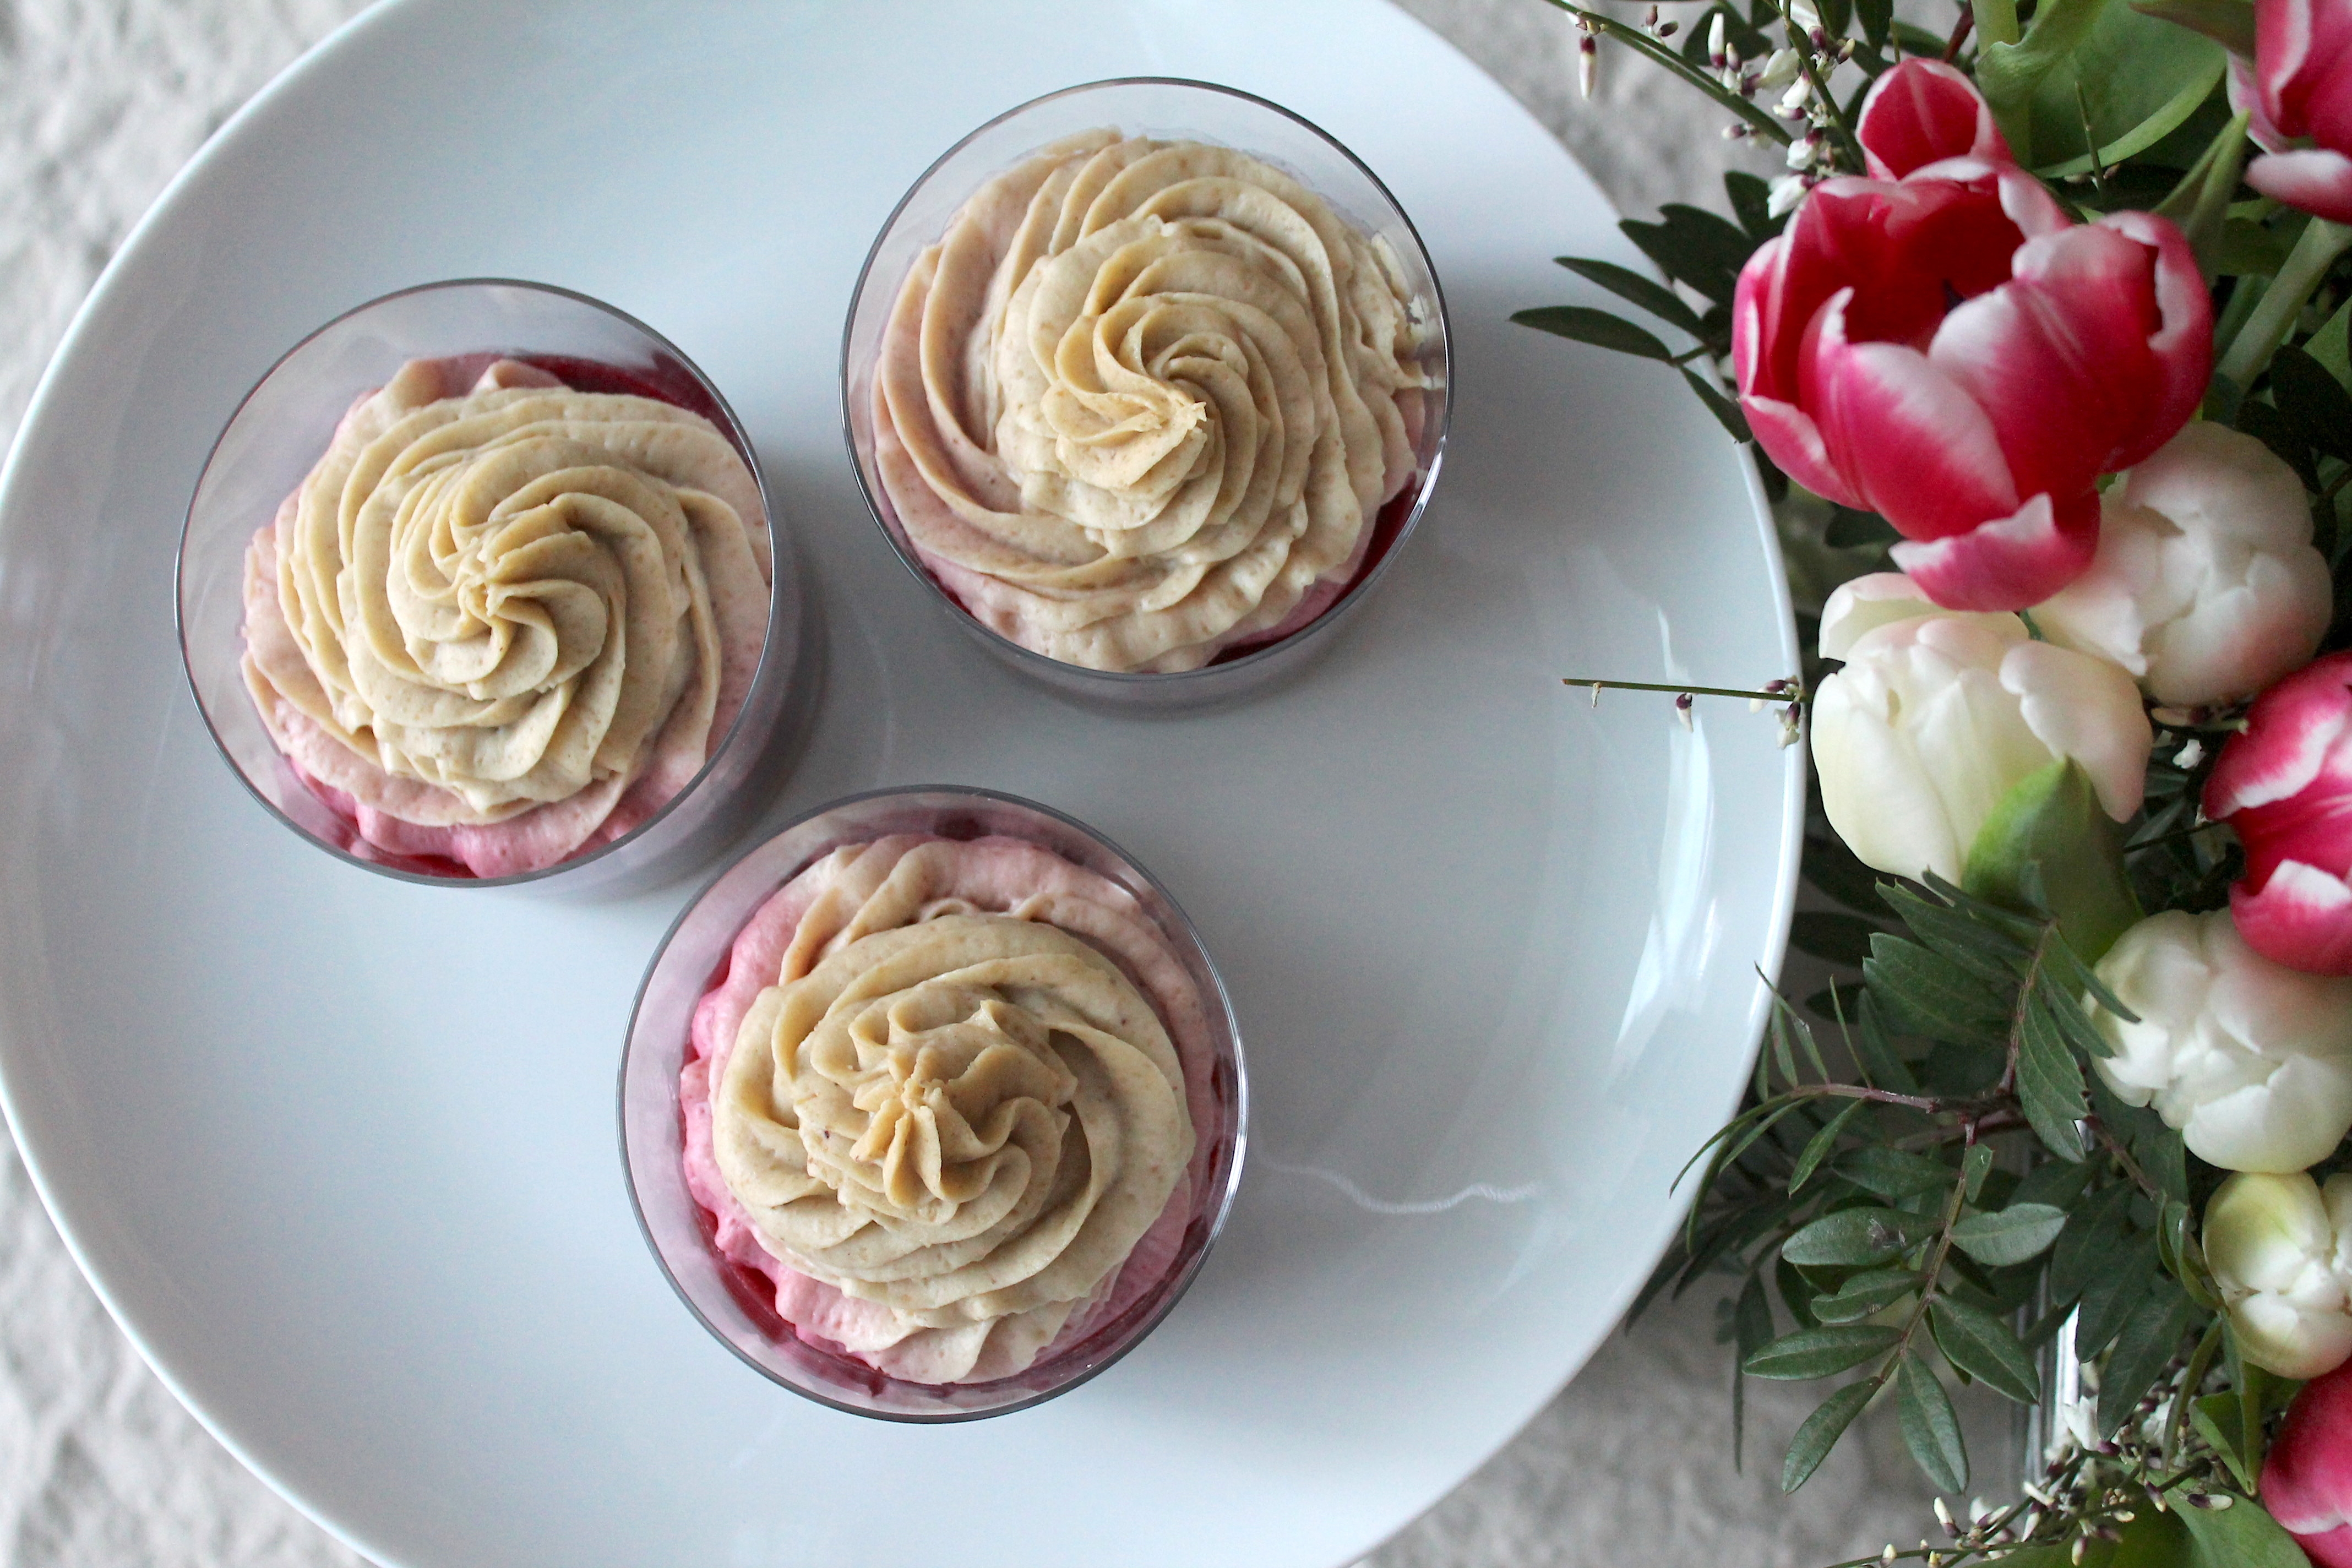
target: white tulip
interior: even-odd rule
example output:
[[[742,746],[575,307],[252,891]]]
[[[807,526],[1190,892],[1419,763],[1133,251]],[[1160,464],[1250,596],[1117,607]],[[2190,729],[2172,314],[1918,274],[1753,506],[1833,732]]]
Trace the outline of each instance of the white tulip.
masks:
[[[2115,661],[2131,672],[2157,701],[2184,708],[2248,698],[2311,659],[2330,623],[2334,600],[2327,562],[2312,544],[2312,520],[2302,482],[2292,468],[2256,437],[2201,421],[2192,423],[2110,489],[2104,499],[2098,553],[2087,573],[2032,613],[2036,626],[2053,641]]]
[[[2289,1174],[2240,1173],[2226,1181],[2208,1204],[2203,1237],[2205,1255],[2247,1360],[2282,1376],[2309,1380],[2352,1360],[2352,1175],[2331,1176],[2325,1193],[2307,1173]]]
[[[1881,870],[1915,879],[1928,870],[1958,883],[1979,830],[2012,786],[2061,757],[2073,757],[2088,775],[2105,812],[2120,823],[2139,807],[2153,736],[2137,690],[2123,669],[2101,658],[2033,640],[2017,615],[1943,611],[1931,604],[1906,576],[1881,573],[1838,588],[1824,609],[1820,641],[1823,656],[1847,661],[1817,691],[1811,734],[1825,811],[1837,832],[1864,862]]]
[[[2300,1172],[2330,1155],[2352,1126],[2352,979],[2324,977],[2290,969],[2253,952],[2241,937],[2227,910],[2195,915],[2172,910],[2142,921],[2125,933],[2096,966],[2098,978],[2142,1021],[2130,1024],[2095,1006],[2087,1009],[2116,1054],[2095,1064],[2109,1086],[2128,1103],[2153,1106],[2198,1157],[2226,1170],[2281,1173]]]

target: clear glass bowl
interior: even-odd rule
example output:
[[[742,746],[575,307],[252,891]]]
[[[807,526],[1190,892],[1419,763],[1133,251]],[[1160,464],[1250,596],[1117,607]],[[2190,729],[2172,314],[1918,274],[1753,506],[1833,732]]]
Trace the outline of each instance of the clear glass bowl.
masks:
[[[427,284],[383,297],[336,318],[288,352],[244,400],[219,437],[194,489],[178,557],[176,609],[184,662],[197,705],[219,749],[248,789],[286,826],[341,860],[402,880],[437,886],[503,886],[558,879],[570,890],[673,876],[747,823],[757,803],[744,785],[781,766],[786,712],[804,637],[802,594],[791,537],[773,519],[751,441],[718,390],[677,348],[645,324],[593,299],[551,286],[506,279],[464,279]],[[774,584],[763,654],[740,714],[688,784],[630,833],[538,870],[491,879],[438,870],[425,861],[366,858],[349,850],[352,826],[305,786],[266,731],[242,676],[242,581],[247,546],[325,451],[337,423],[357,397],[383,385],[410,359],[500,355],[540,363],[588,390],[626,390],[655,396],[708,417],[740,451],[761,491],[764,527],[772,545]]]
[[[845,331],[842,376],[845,435],[865,498],[900,560],[947,612],[997,658],[1066,695],[1129,710],[1187,709],[1244,697],[1293,674],[1331,646],[1334,634],[1391,571],[1424,510],[1438,478],[1450,419],[1450,340],[1442,290],[1418,232],[1377,176],[1339,142],[1291,110],[1235,89],[1179,79],[1133,78],[1073,87],[1027,102],[984,124],[943,154],[908,192],[877,237],[856,287]],[[1433,381],[1416,452],[1417,474],[1381,511],[1366,559],[1344,594],[1318,617],[1276,642],[1230,653],[1197,670],[1167,674],[1101,671],[1048,658],[1003,637],[977,619],[933,576],[909,541],[877,471],[873,407],[874,378],[885,327],[909,270],[980,186],[1059,138],[1106,126],[1134,134],[1221,143],[1273,163],[1302,182],[1360,234],[1387,243],[1398,261],[1412,300],[1428,328],[1420,361]]]
[[[1192,925],[1164,889],[1126,854],[1075,820],[1036,804],[983,790],[920,786],[852,796],[806,815],[722,871],[682,912],[650,964],[631,1023],[618,1082],[622,1157],[638,1221],[660,1267],[688,1310],[720,1342],[772,1382],[833,1408],[892,1421],[940,1424],[1005,1414],[1056,1396],[1099,1373],[1142,1341],[1184,1294],[1225,1222],[1237,1190],[1245,1139],[1246,1084],[1242,1048],[1224,987]],[[835,848],[899,833],[927,833],[960,841],[998,834],[1041,846],[1132,892],[1161,930],[1198,988],[1209,1016],[1215,1124],[1194,1129],[1206,1158],[1196,1157],[1196,1208],[1168,1273],[1122,1313],[1015,1375],[994,1382],[941,1386],[901,1381],[803,1342],[775,1311],[770,1281],[724,1258],[713,1245],[713,1217],[695,1200],[686,1182],[680,1081],[696,1004],[723,976],[734,941],[760,906],[792,877]]]

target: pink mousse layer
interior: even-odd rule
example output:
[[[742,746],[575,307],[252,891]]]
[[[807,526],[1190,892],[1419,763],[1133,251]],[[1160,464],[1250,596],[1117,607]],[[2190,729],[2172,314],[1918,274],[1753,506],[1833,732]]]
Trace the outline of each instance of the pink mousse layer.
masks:
[[[716,1219],[715,1245],[728,1260],[766,1278],[775,1289],[775,1310],[802,1341],[826,1353],[853,1360],[895,1376],[890,1349],[855,1352],[843,1344],[887,1332],[893,1320],[886,1306],[847,1296],[835,1287],[796,1271],[767,1250],[715,1164],[709,1085],[722,1074],[744,1018],[761,993],[775,981],[800,921],[824,885],[818,863],[792,879],[759,908],[732,945],[726,970],[698,1004],[692,1021],[688,1058],[680,1075],[685,1126],[684,1171],[691,1195]],[[1076,1312],[1031,1365],[1041,1365],[1129,1310],[1166,1278],[1181,1247],[1198,1192],[1204,1191],[1218,1125],[1207,1043],[1192,1029],[1171,1030],[1184,1077],[1196,1147],[1186,1177],[1117,1272],[1109,1287]],[[991,871],[1033,868],[1039,847],[1010,837],[988,837],[961,844],[979,880],[993,880]],[[1173,1009],[1123,962],[1119,964],[1167,1022]],[[1003,903],[1008,907],[1030,889],[1013,885]]]

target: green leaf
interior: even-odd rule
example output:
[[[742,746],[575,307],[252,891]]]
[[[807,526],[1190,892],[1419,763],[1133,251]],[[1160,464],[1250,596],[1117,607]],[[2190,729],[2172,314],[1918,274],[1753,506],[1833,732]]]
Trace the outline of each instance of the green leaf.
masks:
[[[1998,803],[1969,848],[1963,885],[1969,893],[2012,909],[2030,911],[2035,900],[2029,896],[2030,874],[2039,871],[2042,896],[2076,954],[2094,963],[2123,931],[2142,918],[2122,860],[2123,831],[2102,809],[2091,781],[2078,762],[2063,757],[2016,784]]]
[[[2088,1110],[2083,1072],[2038,995],[2028,995],[2024,1005],[2019,1059],[2018,1089],[2028,1121],[2047,1149],[2063,1159],[2079,1163],[2086,1153],[2077,1124]]]
[[[2127,1023],[2140,1023],[2139,1016],[2130,1011],[2078,956],[2063,939],[2044,951],[2044,970],[2053,974],[2054,982],[2068,992],[2087,994],[2102,1009]]]
[[[2255,48],[2253,6],[2245,0],[2132,0],[2133,8],[2145,15],[2161,18],[2210,38],[2231,50],[2252,58]]]
[[[1557,264],[1637,305],[1696,338],[1706,337],[1697,313],[1669,288],[1622,266],[1593,258],[1560,257],[1554,258]]]
[[[1749,237],[1759,244],[1779,236],[1785,227],[1786,216],[1776,217],[1769,214],[1769,186],[1765,180],[1749,173],[1735,170],[1724,175],[1727,194],[1733,211]],[[1695,28],[1695,33],[1703,30],[1703,25]]]
[[[1858,1062],[1876,1086],[1902,1093],[1916,1093],[1919,1086],[1914,1073],[1888,1041],[1877,1003],[1865,988],[1855,1009],[1852,1043]]]
[[[2114,1055],[2115,1046],[2094,1025],[2073,993],[2053,978],[2047,963],[2037,981],[2034,994],[2047,1010],[2063,1040],[2093,1059],[2105,1059]]]
[[[1990,1267],[2004,1267],[2028,1262],[2050,1247],[2065,1226],[2069,1216],[2064,1210],[2042,1204],[2017,1204],[1996,1212],[1973,1215],[1957,1223],[1951,1231],[1954,1243],[1971,1257]]]
[[[1854,1366],[1896,1343],[1902,1336],[1896,1329],[1865,1324],[1845,1324],[1801,1330],[1773,1341],[1744,1359],[1741,1369],[1748,1374],[1774,1380],[1803,1380],[1831,1375]]]
[[[2228,54],[2210,39],[2135,10],[2122,0],[2043,0],[2025,37],[2016,44],[1988,42],[1979,57],[1978,80],[2018,159],[2046,178],[2058,178],[2118,163],[2158,142],[2194,113],[2221,79]]]
[[[2352,383],[2352,300],[2347,300],[2302,347],[2306,353],[2341,383]]]
[[[1880,928],[1874,922],[1858,916],[1831,911],[1799,910],[1792,919],[1790,942],[1803,952],[1833,963],[1859,965],[1871,955],[1870,939]]]
[[[1873,49],[1883,52],[1887,45],[1894,20],[1894,0],[1854,0],[1854,11],[1865,40]]]
[[[1981,1042],[1998,1037],[2006,1023],[2007,1008],[2000,998],[1961,967],[1914,942],[1882,932],[1873,939],[1873,955],[1863,967],[1874,996],[1916,1032],[1960,1043]]]
[[[2211,268],[2216,275],[2236,277],[2274,277],[2285,262],[2290,247],[2284,237],[2273,229],[2249,220],[2231,218],[2222,221],[2210,247]]]
[[[1901,887],[1889,886],[1883,896],[1915,935],[1933,951],[1957,963],[1993,987],[2005,987],[2018,983],[2018,964],[2028,956],[2026,950],[2012,939],[1973,920],[1959,910],[1929,900]]]
[[[2259,1484],[2258,1471],[2249,1464],[2240,1442],[2243,1426],[2239,1394],[2233,1392],[2210,1394],[2192,1403],[2189,1419],[2199,1434],[2220,1454],[2245,1491],[2252,1493]]]
[[[1994,1151],[1987,1142],[1969,1145],[1963,1158],[1964,1184],[1963,1194],[1965,1201],[1975,1203],[1982,1190],[1986,1177],[1992,1168]]]
[[[1818,1218],[1795,1233],[1782,1245],[1781,1257],[1798,1267],[1863,1267],[1885,1263],[1936,1232],[1936,1223],[1924,1216],[1875,1206],[1844,1209]]]
[[[2340,459],[2352,460],[2352,395],[2338,380],[2306,352],[2292,346],[2284,346],[2275,352],[2271,366],[2273,396],[2282,414],[2310,447]]]
[[[1842,1152],[1833,1164],[1837,1173],[1858,1187],[1892,1202],[1949,1186],[1955,1178],[1954,1168],[1927,1156],[1879,1144],[1867,1144]]]
[[[1904,1354],[1896,1378],[1899,1421],[1907,1447],[1924,1473],[1939,1492],[1958,1493],[1966,1488],[1969,1475],[1966,1450],[1953,1406],[1938,1378],[1914,1352]]]
[[[2126,1327],[2137,1304],[2157,1280],[2158,1259],[2154,1236],[2139,1232],[2115,1247],[2106,1256],[2104,1268],[2085,1283],[2078,1312],[2074,1341],[2077,1356],[2087,1361],[2102,1352]]]
[[[1752,440],[1752,432],[1744,413],[1737,403],[1730,399],[1695,371],[1685,365],[1681,373],[1695,393],[1735,440],[1743,443]]]
[[[2226,121],[2179,181],[2153,210],[2179,226],[2191,245],[2201,269],[2209,278],[2217,273],[2221,239],[2228,226],[2228,211],[2238,186],[2247,146],[2248,114],[2241,114]],[[2232,418],[2243,390],[2228,377],[2216,376],[2208,393],[2208,417]]]
[[[1732,303],[1739,271],[1759,241],[1722,217],[1684,204],[1668,204],[1662,208],[1660,222],[1623,220],[1619,226],[1668,277],[1690,285],[1705,297],[1727,307]]]
[[[2158,1276],[2139,1293],[2131,1314],[2105,1361],[2099,1394],[2099,1430],[2103,1435],[2115,1432],[2129,1418],[2141,1397],[2158,1382],[2175,1354],[2181,1340],[2207,1316],[2170,1279]]]
[[[1580,306],[1549,306],[1520,310],[1511,315],[1511,321],[1576,341],[1629,354],[1669,363],[1674,357],[1664,342],[1646,330],[1608,311]]]
[[[2291,1535],[2257,1503],[2246,1497],[2231,1497],[2228,1508],[2179,1508],[2177,1514],[2194,1542],[2190,1568],[2310,1568],[2309,1559]]]
[[[1789,1177],[1788,1189],[1792,1194],[1803,1187],[1824,1159],[1834,1150],[1840,1137],[1848,1126],[1865,1107],[1865,1100],[1856,1098],[1851,1100],[1808,1142]]]
[[[2040,1379],[2032,1359],[2011,1329],[1990,1312],[1947,1295],[1935,1300],[1929,1308],[1929,1324],[1939,1350],[1955,1368],[2016,1402],[2031,1404],[2040,1397]]]
[[[1811,1415],[1796,1433],[1785,1459],[1781,1482],[1784,1492],[1795,1492],[1817,1469],[1823,1459],[1869,1401],[1879,1386],[1875,1380],[1865,1379],[1838,1390]]]
[[[1848,1279],[1833,1294],[1815,1298],[1811,1305],[1817,1321],[1825,1323],[1853,1323],[1874,1314],[1916,1290],[1919,1278],[1907,1268],[1874,1269]]]

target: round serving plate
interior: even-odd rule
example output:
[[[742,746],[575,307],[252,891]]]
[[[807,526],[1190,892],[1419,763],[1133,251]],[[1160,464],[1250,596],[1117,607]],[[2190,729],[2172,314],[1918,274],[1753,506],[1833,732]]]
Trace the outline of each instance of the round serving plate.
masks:
[[[37,1187],[107,1304],[173,1389],[265,1479],[386,1568],[671,1563],[1339,1565],[1351,1561],[1456,1483],[1543,1403],[1612,1326],[1675,1222],[1672,1175],[1737,1097],[1789,914],[1802,774],[1769,717],[1704,704],[1685,732],[1660,698],[1588,702],[1562,675],[1724,682],[1789,674],[1796,651],[1753,476],[1676,377],[1508,325],[1511,310],[1579,296],[1552,254],[1632,255],[1591,180],[1498,86],[1380,0],[1030,0],[988,4],[403,0],[363,16],[254,100],[193,163],[113,261],[36,397],[0,490],[0,1091]],[[1232,1222],[1189,1296],[1137,1352],[1069,1397],[995,1422],[936,1429],[858,1421],[775,1390],[681,1313],[636,1236],[612,1131],[613,1081],[634,992],[688,885],[595,900],[523,887],[450,900],[332,863],[270,822],[215,754],[182,680],[172,636],[173,547],[204,457],[239,398],[286,345],[349,306],[420,280],[492,274],[575,288],[659,326],[735,400],[824,625],[826,689],[796,766],[766,783],[768,828],[823,800],[919,778],[1024,795],[1087,820],[1154,868],[1222,966],[1252,1053],[1253,1162]],[[1189,76],[1258,92],[1329,130],[1381,175],[1425,237],[1454,317],[1455,407],[1444,484],[1389,584],[1313,672],[1241,708],[1127,719],[1065,704],[988,660],[928,605],[866,517],[837,434],[837,344],[858,265],[900,192],[971,125],[1057,87],[1120,75]]]

